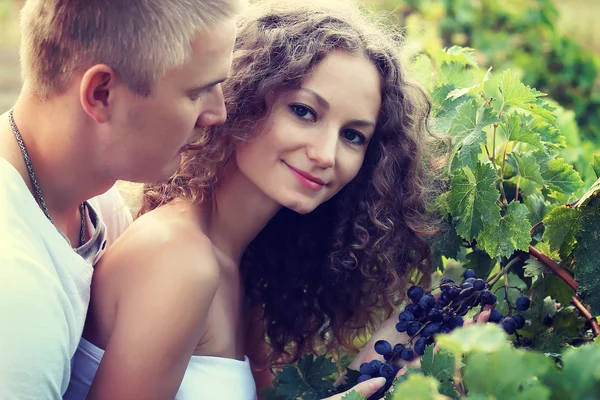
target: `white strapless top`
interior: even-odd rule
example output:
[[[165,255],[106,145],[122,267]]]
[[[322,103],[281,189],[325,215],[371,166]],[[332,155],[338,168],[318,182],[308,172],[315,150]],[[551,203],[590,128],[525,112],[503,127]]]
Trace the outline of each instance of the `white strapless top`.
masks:
[[[218,399],[239,400],[256,400],[256,387],[247,355],[244,361],[220,357],[208,356],[200,356],[192,355],[180,387],[174,400]],[[71,379],[67,391],[63,396],[63,400],[85,400],[90,387],[105,351],[82,338],[72,360]]]

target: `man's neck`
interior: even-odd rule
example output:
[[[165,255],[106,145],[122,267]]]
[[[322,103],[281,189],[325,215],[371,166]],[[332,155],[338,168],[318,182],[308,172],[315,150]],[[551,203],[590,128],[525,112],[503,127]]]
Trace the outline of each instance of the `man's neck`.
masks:
[[[91,162],[94,158],[90,156],[93,152],[83,134],[78,136],[76,130],[78,121],[76,116],[65,113],[59,114],[54,110],[63,110],[69,105],[61,104],[40,104],[20,98],[14,109],[14,120],[25,146],[44,199],[55,226],[68,236],[71,241],[79,235],[79,220],[78,206],[84,201],[108,190],[115,181],[102,176],[101,171]],[[38,200],[34,189],[20,148],[8,119],[8,112],[0,116],[0,157],[4,158],[18,171],[34,197]]]

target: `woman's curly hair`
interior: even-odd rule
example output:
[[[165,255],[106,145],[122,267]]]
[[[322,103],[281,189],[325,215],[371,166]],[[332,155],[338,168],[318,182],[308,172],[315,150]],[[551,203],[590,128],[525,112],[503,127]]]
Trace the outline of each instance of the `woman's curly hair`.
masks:
[[[427,92],[407,77],[400,54],[401,46],[393,32],[388,32],[351,1],[310,1],[278,0],[258,2],[250,6],[239,25],[231,77],[222,85],[229,117],[224,125],[210,128],[186,155],[179,171],[166,183],[145,187],[142,213],[181,197],[200,202],[209,200],[218,186],[221,172],[230,160],[237,146],[251,139],[262,121],[267,117],[274,96],[298,88],[318,63],[333,51],[343,51],[367,57],[380,72],[382,81],[382,104],[374,136],[368,147],[363,165],[356,178],[331,199],[309,214],[301,215],[283,207],[246,249],[241,266],[248,294],[253,304],[262,307],[265,331],[272,351],[269,360],[295,360],[301,352],[322,344],[353,349],[357,338],[390,314],[402,299],[406,286],[416,280],[429,278],[428,246],[423,236],[429,229],[425,219],[426,175],[440,166],[438,154],[440,140],[430,133],[428,122],[431,105]]]

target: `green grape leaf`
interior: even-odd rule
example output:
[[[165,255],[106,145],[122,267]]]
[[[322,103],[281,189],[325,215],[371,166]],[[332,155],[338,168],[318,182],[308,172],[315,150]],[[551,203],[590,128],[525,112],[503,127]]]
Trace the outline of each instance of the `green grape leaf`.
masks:
[[[268,387],[263,388],[260,393],[263,400],[278,400],[281,398],[277,396],[277,392],[275,387],[271,386],[266,386]]]
[[[434,345],[432,344],[427,346],[421,360],[421,366],[423,373],[427,376],[431,376],[439,380],[452,379],[454,375],[455,361],[455,357],[453,353],[444,350],[440,350],[434,354]]]
[[[512,201],[508,206],[505,214],[496,225],[486,223],[483,230],[477,237],[477,242],[480,248],[484,250],[493,258],[498,256],[509,257],[517,250],[527,250],[531,241],[529,233],[531,226],[527,218],[528,212],[527,208],[524,204]]]
[[[559,128],[555,125],[550,124],[547,120],[537,117],[533,117],[529,124],[529,128],[540,136],[542,143],[547,151],[559,150],[566,147],[566,138],[561,133]]]
[[[464,66],[469,66],[477,68],[478,66],[477,60],[475,54],[475,50],[472,48],[457,46],[453,46],[443,50],[443,53],[438,55],[441,61],[445,63],[451,62],[455,62],[460,64]]]
[[[508,115],[504,115],[502,118],[503,122],[499,123],[500,132],[503,133],[508,141],[526,143],[543,150],[542,142],[539,134],[531,129],[530,123],[530,119],[526,118],[515,111]]]
[[[458,355],[473,352],[488,352],[501,351],[509,346],[508,337],[504,331],[497,324],[474,324],[463,328],[455,330],[448,334],[436,336],[436,340],[438,345],[441,349],[445,349]]]
[[[348,390],[355,386],[357,383],[358,377],[361,375],[359,371],[350,368],[346,368],[346,371],[345,382],[341,384],[336,388],[338,392],[343,392]]]
[[[353,390],[342,397],[342,400],[364,400],[367,398],[355,390]]]
[[[486,134],[483,128],[497,121],[492,109],[484,104],[479,108],[476,102],[473,98],[472,100],[464,103],[457,107],[457,115],[453,120],[449,133],[453,138],[453,151],[451,157],[452,161],[456,156],[460,162],[458,166],[461,166],[473,168],[477,162],[478,157],[481,152],[481,146],[486,144],[487,138]],[[455,169],[457,164],[453,163]]]
[[[600,154],[594,154],[593,157],[592,167],[597,178],[600,178]]]
[[[585,213],[581,220],[581,227],[578,233],[577,231],[576,238],[578,245],[573,252],[575,264],[575,280],[579,283],[578,292],[585,294],[585,302],[592,307],[592,314],[596,315],[600,313],[600,214],[596,202],[589,202],[586,208]]]
[[[545,229],[543,235],[543,240],[549,244],[552,250],[558,250],[561,258],[567,258],[575,248],[576,242],[575,236],[579,229],[580,220],[583,214],[582,212],[567,206],[560,206],[555,208],[548,214],[544,220]]]
[[[439,224],[438,229],[439,232],[436,236],[431,246],[432,250],[432,258],[438,268],[442,268],[441,257],[443,256],[456,259],[457,254],[461,247],[463,241],[457,234],[454,225],[446,221]]]
[[[405,381],[399,384],[395,384],[391,396],[392,400],[404,400],[408,399],[417,400],[442,400],[443,396],[439,394],[438,390],[439,382],[433,378],[415,374],[411,374]]]
[[[478,84],[470,87],[452,90],[447,96],[446,99],[455,100],[467,94],[473,94],[478,93],[483,91],[485,83],[490,80],[492,76],[491,73],[492,67],[489,67],[482,81]]]
[[[505,70],[500,83],[500,88],[502,106],[508,105],[526,110],[531,113],[539,116],[545,119],[554,125],[556,124],[556,118],[553,113],[553,109],[548,103],[539,98],[546,95],[523,84],[518,78],[517,74],[513,74],[510,70]]]
[[[337,371],[336,365],[331,360],[323,355],[316,357],[310,354],[304,356],[299,360],[297,365],[291,365],[283,368],[276,378],[279,384],[277,390],[277,395],[289,399],[295,400],[299,397],[306,400],[313,399],[318,400],[334,391],[334,387],[332,381],[324,379],[328,377]]]
[[[555,399],[575,400],[586,399],[596,399],[600,398],[600,387],[599,383],[600,373],[600,347],[596,343],[582,346],[578,348],[570,348],[565,351],[562,356],[562,371],[550,370],[541,377],[541,381],[551,389]]]
[[[578,172],[574,170],[573,166],[564,162],[563,158],[550,158],[542,152],[539,151],[534,153],[535,156],[540,166],[540,171],[546,186],[551,189],[560,192],[570,194],[578,190],[583,184],[583,182]]]
[[[489,255],[484,251],[476,249],[466,255],[465,260],[464,269],[473,269],[478,277],[486,280],[490,273],[493,269],[496,264],[496,260],[489,257]]]
[[[556,332],[554,328],[550,328],[536,335],[535,346],[537,351],[544,353],[561,353],[572,339],[572,336],[565,332]]]
[[[464,87],[472,85],[474,79],[472,71],[465,69],[464,65],[459,62],[454,61],[450,61],[441,64],[437,77],[438,82],[436,83],[440,86],[447,86],[450,90],[443,96],[438,97],[438,99],[445,100],[449,92],[457,87]],[[443,104],[441,102],[437,104]]]
[[[457,399],[459,398],[459,394],[456,389],[452,381],[450,380],[445,380],[440,383],[439,388],[439,390],[438,388],[440,394],[450,397],[452,399]]]
[[[522,106],[536,101],[540,97],[544,96],[546,95],[530,87],[525,85],[521,82],[516,74],[511,73],[510,69],[506,69],[503,73],[500,85],[500,91],[502,96],[501,101],[508,105],[524,108]]]
[[[519,350],[509,347],[501,351],[496,351],[489,353],[476,353],[470,355],[464,369],[464,381],[470,395],[475,394],[487,395],[491,399],[500,399],[541,400],[550,398],[550,390],[542,384],[536,381],[538,376],[549,370],[552,366],[552,362],[541,354]]]
[[[580,333],[584,327],[585,323],[585,319],[580,316],[576,310],[574,306],[568,306],[562,308],[555,313],[553,320],[553,325],[556,331],[564,332],[572,337],[576,337]]]
[[[462,168],[455,171],[451,179],[451,192],[448,198],[448,203],[457,233],[470,242],[483,228],[484,222],[493,225],[498,223],[500,219],[500,208],[496,203],[500,196],[499,190],[494,186],[499,177],[489,164],[478,164],[474,170],[467,168]]]
[[[594,196],[600,191],[600,179],[599,177],[592,185],[588,190],[579,200],[575,205],[575,208],[579,208],[583,206]]]
[[[524,268],[524,277],[537,277],[543,274],[551,272],[544,264],[533,258],[529,258],[525,263]]]
[[[544,196],[539,193],[534,193],[529,195],[524,199],[524,203],[527,207],[529,211],[529,215],[528,218],[532,225],[542,221],[546,214],[546,202]]]
[[[543,183],[543,179],[540,172],[540,168],[535,157],[529,153],[524,153],[520,155],[515,153],[510,153],[507,158],[506,161],[509,165],[515,172],[519,176],[523,179],[527,179],[533,182],[541,184]]]

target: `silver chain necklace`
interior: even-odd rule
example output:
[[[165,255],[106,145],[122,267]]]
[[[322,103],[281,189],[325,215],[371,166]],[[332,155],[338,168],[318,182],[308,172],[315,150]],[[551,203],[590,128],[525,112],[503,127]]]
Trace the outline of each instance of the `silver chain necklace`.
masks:
[[[32,165],[24,143],[19,131],[15,123],[13,115],[14,108],[9,111],[9,121],[13,132],[21,150],[22,155],[27,168],[30,179],[35,192],[36,198],[45,215],[52,224],[54,224],[42,194],[42,192],[34,173]],[[81,217],[80,230],[80,242],[79,246],[82,246],[85,242],[85,202],[80,204],[79,209]]]

